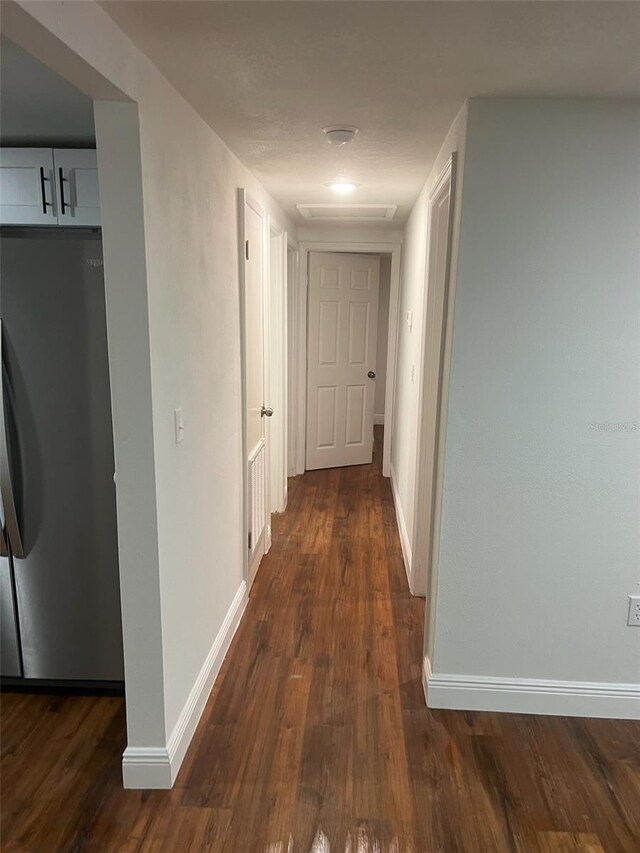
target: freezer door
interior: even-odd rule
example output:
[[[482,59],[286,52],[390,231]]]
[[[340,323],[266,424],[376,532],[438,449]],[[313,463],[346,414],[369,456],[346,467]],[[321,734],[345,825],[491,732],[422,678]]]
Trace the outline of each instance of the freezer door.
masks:
[[[1,235],[0,314],[2,318],[5,371],[6,420],[16,510],[20,523],[24,556],[13,560],[24,677],[67,680],[123,680],[113,451],[101,240],[87,237],[76,238],[57,232],[36,238]]]

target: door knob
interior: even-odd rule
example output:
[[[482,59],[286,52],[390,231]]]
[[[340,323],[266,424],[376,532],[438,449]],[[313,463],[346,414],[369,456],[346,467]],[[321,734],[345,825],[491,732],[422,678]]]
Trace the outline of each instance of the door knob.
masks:
[[[376,373],[373,371],[369,371],[367,375],[368,375],[368,378],[375,379],[376,377]]]
[[[270,418],[273,414],[273,409],[270,407],[261,406],[261,416],[263,417],[265,416]]]

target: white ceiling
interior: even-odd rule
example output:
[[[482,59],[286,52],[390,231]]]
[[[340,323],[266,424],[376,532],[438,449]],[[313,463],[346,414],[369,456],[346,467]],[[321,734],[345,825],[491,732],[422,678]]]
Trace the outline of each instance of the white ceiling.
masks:
[[[337,178],[352,180],[360,186],[347,200],[359,203],[390,203],[398,205],[396,219],[386,225],[392,228],[405,219],[451,123],[466,97],[481,95],[608,96],[640,96],[640,2],[166,2],[134,2],[119,0],[101,5],[172,82],[298,222],[303,223],[295,204],[335,202],[336,196],[323,185]],[[343,122],[361,128],[353,144],[337,149],[326,144],[320,128]]]
[[[6,38],[0,38],[0,138],[3,145],[64,146],[91,146],[95,144],[95,132],[92,100],[26,52]]]

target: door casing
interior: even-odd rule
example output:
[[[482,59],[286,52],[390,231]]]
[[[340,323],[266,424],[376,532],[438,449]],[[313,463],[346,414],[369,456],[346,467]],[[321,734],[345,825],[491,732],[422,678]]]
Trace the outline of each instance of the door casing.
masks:
[[[296,324],[297,312],[297,306],[300,298],[299,293],[299,250],[298,243],[288,234],[286,240],[286,257],[285,262],[287,315],[286,319],[287,331],[286,363],[287,371],[286,397],[287,419],[286,447],[287,451],[286,472],[287,477],[293,476],[297,473],[296,468],[297,449],[296,408],[294,404],[300,366],[297,349],[298,329]]]
[[[391,457],[391,439],[393,428],[396,374],[396,363],[399,311],[401,243],[393,242],[355,242],[329,241],[300,241],[299,246],[299,298],[296,308],[295,324],[297,333],[296,349],[293,355],[295,362],[301,366],[295,381],[296,399],[289,404],[295,406],[296,451],[295,474],[302,474],[305,470],[306,434],[307,370],[307,304],[308,282],[308,256],[310,252],[334,252],[380,254],[391,255],[391,271],[387,360],[387,375],[385,397],[385,420],[382,473],[386,477],[390,477]]]
[[[413,594],[427,597],[427,636],[435,606],[438,541],[446,412],[446,392],[448,384],[448,365],[446,356],[451,340],[449,325],[452,315],[451,305],[453,293],[450,287],[453,228],[455,211],[456,173],[456,157],[453,153],[428,197],[427,246],[424,316],[418,410],[418,453],[414,505],[413,554],[410,583]],[[439,208],[448,195],[448,208],[446,217],[438,218]],[[438,233],[444,234],[446,241],[443,253],[438,251]],[[437,232],[437,226],[443,227],[443,232]]]
[[[372,463],[375,385],[377,362],[377,345],[380,256],[371,254],[327,253],[310,253],[309,258],[307,399],[307,432],[306,465],[308,470]],[[320,444],[321,420],[324,425],[322,429],[334,432],[332,444]],[[325,344],[333,350],[333,361],[323,361],[322,354]],[[332,309],[332,320],[323,309]],[[327,282],[328,275],[336,278]]]
[[[269,262],[266,312],[268,321],[269,347],[268,372],[269,382],[269,404],[275,413],[266,424],[270,454],[269,513],[279,513],[285,510],[287,502],[287,361],[288,335],[287,312],[287,235],[281,226],[269,215],[268,222],[269,240],[268,244]]]

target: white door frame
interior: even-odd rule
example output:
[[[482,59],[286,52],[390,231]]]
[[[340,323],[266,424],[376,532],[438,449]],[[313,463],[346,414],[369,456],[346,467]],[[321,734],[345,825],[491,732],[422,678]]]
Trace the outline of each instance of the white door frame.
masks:
[[[387,377],[385,395],[385,423],[382,472],[385,477],[390,477],[391,445],[394,411],[396,374],[396,363],[400,278],[401,243],[378,243],[329,241],[325,242],[301,241],[299,245],[299,280],[296,329],[298,333],[294,358],[300,369],[295,386],[297,390],[296,409],[296,473],[301,474],[305,472],[306,455],[307,337],[308,256],[310,252],[331,252],[381,254],[391,254],[391,271],[387,360]]]
[[[287,295],[287,267],[286,232],[270,215],[268,221],[268,300],[265,306],[266,323],[269,335],[268,384],[268,404],[274,408],[275,423],[269,418],[266,427],[270,458],[268,500],[269,518],[273,512],[283,512],[286,507],[287,497]],[[280,472],[279,480],[274,477],[275,469]],[[275,332],[271,329],[271,321],[275,319]],[[271,540],[271,523],[269,519],[269,540]]]
[[[265,400],[268,399],[268,286],[268,256],[267,223],[263,207],[243,188],[238,188],[237,193],[238,238],[239,323],[241,366],[242,464],[243,502],[243,520],[242,555],[243,575],[248,587],[251,583],[248,546],[249,526],[249,508],[248,455],[246,398],[245,311],[245,205],[249,205],[262,219],[262,268],[264,348],[265,353],[263,386]],[[270,468],[268,430],[265,430],[266,472],[267,489],[266,500],[267,513],[265,535],[265,555],[271,546],[271,522],[269,510],[269,490]]]
[[[427,596],[427,624],[431,623],[435,605],[438,549],[446,423],[446,402],[449,371],[451,335],[450,322],[453,316],[452,305],[455,287],[450,286],[456,185],[456,154],[454,151],[429,194],[428,206],[423,316],[424,320],[421,347],[420,378],[418,405],[418,449],[414,504],[413,555],[410,584],[413,595]],[[450,199],[447,246],[442,298],[442,310],[434,317],[435,307],[432,300],[436,299],[432,278],[434,274],[432,248],[433,210],[448,185]],[[428,346],[429,329],[432,323],[441,330],[437,369],[437,389],[433,388],[434,374],[428,370],[429,351]],[[435,434],[430,429],[434,419],[427,416],[427,404],[436,393]],[[427,523],[419,523],[428,516]]]
[[[298,242],[287,233],[285,251],[285,267],[286,285],[285,290],[287,309],[286,388],[286,405],[287,417],[285,443],[286,457],[285,477],[298,473],[296,465],[298,432],[296,419],[298,410],[293,407],[295,394],[289,395],[289,381],[295,390],[298,386],[301,362],[298,356],[297,342],[299,335],[296,320],[300,298],[299,289],[299,267],[300,255]],[[289,255],[293,255],[292,276],[289,276]],[[289,337],[289,303],[291,308],[291,327],[292,333]]]

